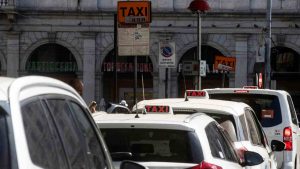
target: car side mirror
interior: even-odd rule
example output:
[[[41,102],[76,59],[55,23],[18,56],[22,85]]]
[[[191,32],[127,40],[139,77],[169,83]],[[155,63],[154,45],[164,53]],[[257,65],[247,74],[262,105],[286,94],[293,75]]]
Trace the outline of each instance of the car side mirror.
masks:
[[[245,162],[244,160],[243,166],[251,166],[258,165],[264,162],[264,161],[263,157],[259,154],[255,152],[249,151],[245,151],[244,154]]]
[[[132,161],[122,161],[121,166],[120,164],[120,169],[147,169],[149,168],[142,165]]]
[[[271,143],[271,147],[272,151],[283,151],[284,150],[286,145],[284,145],[286,144],[281,141],[276,140],[272,140]]]

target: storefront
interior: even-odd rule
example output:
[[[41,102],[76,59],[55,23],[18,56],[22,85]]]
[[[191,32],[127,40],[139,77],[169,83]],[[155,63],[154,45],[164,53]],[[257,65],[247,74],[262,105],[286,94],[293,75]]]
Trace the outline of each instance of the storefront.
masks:
[[[213,65],[215,61],[215,57],[218,56],[224,56],[221,52],[214,48],[210,46],[206,45],[202,45],[201,50],[201,60],[206,60],[206,76],[201,78],[201,84],[203,89],[206,88],[210,88],[223,87],[221,86],[227,87],[229,86],[228,73],[229,72],[220,72],[216,70],[214,70],[214,66]],[[197,47],[192,47],[194,48],[189,49],[183,56],[179,62],[178,70],[179,74],[178,81],[178,96],[181,97],[184,95],[184,91],[190,89],[195,89],[197,85],[197,77],[198,71],[196,70],[199,70],[198,66],[194,66],[195,73],[189,73],[191,74],[183,73],[182,69],[183,70],[185,66],[184,64],[189,62],[193,62],[198,65]]]
[[[108,101],[115,102],[119,102],[122,100],[126,100],[130,108],[134,102],[134,57],[128,56],[127,58],[126,56],[118,57],[115,63],[114,56],[114,51],[112,50],[105,58],[102,64],[103,82],[103,97]],[[147,99],[151,99],[153,96],[153,66],[151,61],[149,57],[143,56],[137,57],[137,100],[142,100],[143,98]],[[117,72],[115,74],[115,67]]]
[[[29,58],[26,63],[26,74],[35,75],[41,75],[55,78],[63,81],[74,87],[79,93],[82,93],[82,87],[77,86],[79,81],[76,74],[78,71],[77,63],[72,53],[66,48],[60,45],[53,43],[49,43],[40,46],[32,52]]]

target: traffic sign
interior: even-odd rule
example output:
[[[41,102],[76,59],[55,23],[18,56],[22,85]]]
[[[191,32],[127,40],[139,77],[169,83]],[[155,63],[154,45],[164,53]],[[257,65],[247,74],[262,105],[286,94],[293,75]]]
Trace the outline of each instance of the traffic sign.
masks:
[[[160,42],[159,45],[159,66],[162,67],[172,68],[176,67],[175,58],[176,60],[175,49],[175,42]]]

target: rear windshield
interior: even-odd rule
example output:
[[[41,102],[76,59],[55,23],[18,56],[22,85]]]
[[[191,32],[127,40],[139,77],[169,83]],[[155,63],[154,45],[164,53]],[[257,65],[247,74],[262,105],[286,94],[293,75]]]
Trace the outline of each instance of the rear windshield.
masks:
[[[114,161],[126,160],[141,161],[173,162],[194,163],[200,163],[203,159],[202,151],[199,142],[195,141],[196,139],[195,133],[187,131],[152,129],[105,129],[101,128],[101,131],[104,137],[106,143]],[[117,159],[112,155],[119,152],[127,152],[132,155],[126,159]]]
[[[212,99],[228,100],[232,101],[243,102],[247,104],[252,107],[256,114],[263,127],[272,127],[277,125],[281,123],[282,121],[281,109],[280,104],[278,97],[273,95],[255,94],[223,94],[217,93],[219,94],[209,94],[209,97]]]
[[[0,107],[0,141],[0,168],[3,169],[9,169],[10,167],[10,162],[9,145],[8,138],[7,125],[6,121],[5,114],[4,110]]]

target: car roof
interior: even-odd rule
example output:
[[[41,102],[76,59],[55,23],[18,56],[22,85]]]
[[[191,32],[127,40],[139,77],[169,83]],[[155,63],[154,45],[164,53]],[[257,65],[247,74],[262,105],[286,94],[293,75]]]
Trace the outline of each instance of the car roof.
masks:
[[[197,114],[190,115],[186,114],[177,115],[169,114],[138,114],[138,119],[135,114],[98,114],[97,116],[93,116],[95,122],[100,126],[100,130],[103,126],[103,128],[129,128],[133,127],[130,125],[138,125],[137,129],[138,128],[146,128],[169,129],[187,130],[191,131],[194,130],[190,122],[195,119],[196,116],[200,125],[205,126],[212,121],[214,121],[212,118],[206,115],[201,113],[197,113]]]
[[[8,100],[10,95],[13,93],[16,94],[19,94],[15,92],[20,92],[21,90],[26,89],[29,87],[34,87],[34,89],[32,90],[36,90],[35,86],[36,87],[40,87],[44,89],[50,89],[48,88],[57,89],[61,89],[64,91],[71,93],[75,96],[83,103],[85,103],[78,93],[77,94],[76,90],[67,84],[59,80],[53,78],[42,76],[25,76],[23,77],[16,78],[4,77],[0,77],[0,100]],[[52,92],[57,94],[59,90],[53,90]],[[31,92],[30,94],[34,95],[35,94]],[[41,91],[36,91],[39,92],[43,92]],[[45,92],[49,92],[47,91],[42,91]]]
[[[12,84],[15,79],[14,78],[4,77],[0,77],[0,100],[7,100],[8,93],[8,89],[11,84]]]
[[[206,91],[210,94],[211,93],[223,93],[227,92],[232,93],[237,93],[233,91],[245,91],[249,92],[246,94],[253,94],[253,93],[257,94],[261,94],[278,95],[276,94],[288,95],[288,93],[286,91],[282,90],[263,89],[258,89],[242,88],[214,88],[210,89],[203,89]]]
[[[183,100],[185,99],[183,98],[179,99],[156,99],[140,101],[137,105],[139,111],[143,109],[145,105],[168,105],[172,107],[174,112],[175,109],[193,109],[198,110],[200,109],[204,111],[205,110],[211,110],[215,111],[224,112],[237,116],[238,116],[244,113],[244,108],[249,107],[251,107],[246,104],[241,102],[227,101],[223,100],[207,99],[190,99],[187,101]],[[133,111],[137,110],[136,109],[136,104],[133,108]]]

